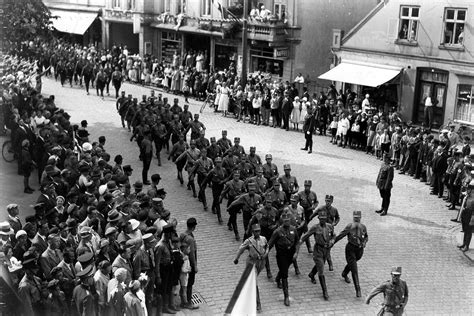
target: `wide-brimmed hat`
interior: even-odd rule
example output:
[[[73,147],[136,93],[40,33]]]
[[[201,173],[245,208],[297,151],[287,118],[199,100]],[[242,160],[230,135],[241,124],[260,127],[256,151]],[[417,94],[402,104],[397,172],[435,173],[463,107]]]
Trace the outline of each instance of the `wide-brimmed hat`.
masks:
[[[129,222],[132,228],[132,230],[136,230],[140,224],[141,223],[137,220],[135,219],[131,219],[127,222]]]
[[[14,233],[14,232],[10,225],[8,221],[3,221],[5,222],[0,222],[0,235],[9,235]]]
[[[115,209],[112,209],[112,210],[108,212],[108,216],[107,221],[110,222],[115,222],[119,221],[122,217],[122,214]]]

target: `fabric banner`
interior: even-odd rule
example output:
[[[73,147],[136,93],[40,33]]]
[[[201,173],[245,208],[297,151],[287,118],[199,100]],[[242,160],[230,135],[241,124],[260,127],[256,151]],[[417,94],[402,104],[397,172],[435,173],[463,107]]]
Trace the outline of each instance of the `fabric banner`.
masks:
[[[255,265],[247,265],[240,279],[234,292],[226,309],[225,315],[237,316],[248,315],[257,315],[256,306],[256,285],[257,287],[256,280],[257,275]]]

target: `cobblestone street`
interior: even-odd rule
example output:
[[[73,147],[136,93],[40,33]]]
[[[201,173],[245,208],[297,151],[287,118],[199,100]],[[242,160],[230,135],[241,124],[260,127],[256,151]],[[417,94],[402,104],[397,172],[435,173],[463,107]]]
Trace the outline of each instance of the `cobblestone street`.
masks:
[[[474,266],[455,246],[460,226],[450,221],[457,212],[447,210],[443,201],[429,194],[428,186],[410,177],[395,174],[392,202],[388,216],[382,218],[375,213],[381,202],[375,181],[381,162],[363,152],[340,148],[331,144],[328,137],[314,136],[313,155],[299,149],[305,144],[302,132],[287,132],[283,130],[241,123],[206,109],[200,118],[207,128],[205,137],[220,136],[221,130],[226,129],[231,140],[238,135],[247,153],[251,145],[255,146],[261,158],[271,152],[281,174],[285,163],[289,163],[301,187],[305,179],[313,179],[313,189],[322,203],[326,194],[335,195],[334,205],[341,215],[341,221],[335,230],[337,234],[350,221],[354,210],[362,210],[362,221],[368,228],[369,241],[359,265],[362,298],[356,298],[353,284],[345,284],[340,275],[345,264],[344,254],[345,240],[338,243],[332,250],[335,271],[326,273],[330,299],[324,302],[320,285],[311,283],[307,276],[313,265],[312,257],[302,246],[299,258],[301,276],[296,276],[290,268],[289,290],[292,300],[290,308],[283,306],[283,292],[263,274],[258,278],[264,315],[375,315],[380,308],[382,295],[375,297],[369,305],[364,304],[364,298],[373,287],[390,278],[391,266],[403,266],[402,279],[406,280],[409,288],[409,300],[406,310],[406,315],[474,315]],[[225,225],[219,225],[216,216],[203,210],[202,205],[176,179],[175,165],[164,158],[162,168],[153,160],[150,174],[157,172],[164,178],[160,184],[168,192],[165,205],[178,220],[178,231],[184,231],[186,219],[193,215],[198,221],[196,235],[198,246],[198,262],[199,272],[196,276],[195,291],[199,292],[214,314],[222,315],[244,268],[245,255],[237,266],[232,263],[239,244]],[[113,158],[117,154],[123,154],[125,164],[131,164],[134,170],[131,182],[141,179],[141,164],[136,143],[129,141],[131,134],[121,127],[120,118],[115,109],[115,99],[107,96],[104,101],[91,92],[88,97],[83,89],[64,87],[50,79],[44,79],[43,93],[55,95],[57,106],[66,110],[75,124],[87,118],[92,141],[103,135],[107,138],[106,148]],[[16,174],[16,164],[0,164],[2,178],[0,191],[3,207],[12,202],[20,204],[22,216],[33,213],[31,206],[39,194],[27,195],[22,194],[22,178]],[[122,89],[140,99],[143,94],[149,95],[150,88],[126,84]],[[274,249],[269,255],[273,274],[277,272]],[[197,113],[201,104],[191,100],[190,112]],[[32,177],[33,188],[38,189],[36,177]],[[224,211],[223,215],[225,223],[229,215]],[[241,216],[238,226],[242,232]],[[207,189],[208,202],[212,197]],[[180,97],[180,104],[184,105],[184,99]],[[1,219],[7,216],[4,210]]]

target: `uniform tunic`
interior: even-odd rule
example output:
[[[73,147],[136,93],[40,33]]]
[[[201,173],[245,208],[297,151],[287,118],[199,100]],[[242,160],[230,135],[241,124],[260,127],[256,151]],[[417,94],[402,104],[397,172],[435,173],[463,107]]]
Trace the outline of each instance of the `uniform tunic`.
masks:
[[[288,279],[288,269],[292,262],[294,253],[295,253],[299,238],[298,234],[295,227],[291,226],[286,228],[283,226],[279,226],[273,233],[268,245],[270,250],[274,245],[276,249],[276,254],[277,264],[279,269],[279,273],[282,279]]]
[[[331,246],[330,241],[334,239],[334,230],[331,224],[326,223],[323,225],[319,224],[313,225],[306,234],[302,236],[301,241],[304,241],[311,236],[314,235],[315,239],[315,243],[313,253],[313,260],[317,269],[319,276],[324,276],[324,265],[330,253],[330,248]]]
[[[367,301],[371,299],[375,296],[380,293],[384,293],[384,301],[382,309],[384,313],[390,313],[394,316],[400,316],[403,314],[404,306],[402,308],[399,304],[406,304],[408,300],[408,288],[406,282],[401,279],[397,285],[391,281],[387,281],[378,286],[371,291],[367,298]],[[383,314],[378,313],[382,316]]]
[[[265,253],[268,246],[267,240],[264,236],[260,236],[257,240],[253,235],[244,241],[240,247],[240,249],[244,249],[248,250],[249,255],[247,259],[247,264],[255,264],[257,270],[257,274],[259,274],[263,268],[265,264],[265,259],[262,258],[263,254]]]

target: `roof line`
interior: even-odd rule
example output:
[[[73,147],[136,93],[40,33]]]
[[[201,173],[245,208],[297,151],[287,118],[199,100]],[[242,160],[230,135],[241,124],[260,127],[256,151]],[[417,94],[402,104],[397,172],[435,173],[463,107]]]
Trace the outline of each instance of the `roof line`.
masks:
[[[350,30],[348,32],[343,38],[341,44],[343,44],[351,37],[364,25],[379,11],[385,6],[385,0],[383,0],[378,3],[376,7],[371,10],[365,17]]]

